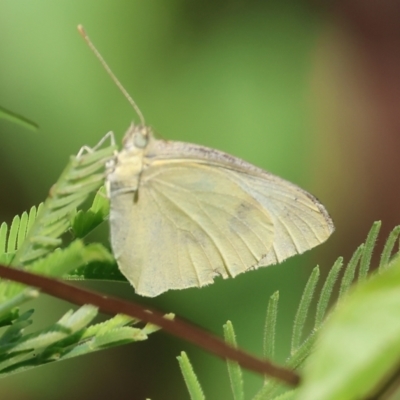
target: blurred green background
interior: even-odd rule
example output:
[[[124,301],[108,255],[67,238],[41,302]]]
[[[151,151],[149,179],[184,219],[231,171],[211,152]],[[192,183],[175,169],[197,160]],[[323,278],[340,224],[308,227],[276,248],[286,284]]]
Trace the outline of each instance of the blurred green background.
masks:
[[[203,288],[167,293],[151,300],[138,297],[127,284],[91,283],[87,286],[173,312],[219,334],[227,319],[233,320],[240,345],[254,353],[261,353],[263,323],[268,297],[280,289],[279,344],[277,360],[284,361],[290,340],[290,327],[300,295],[311,269],[318,262],[324,275],[338,255],[348,257],[364,239],[373,221],[383,219],[383,237],[399,221],[397,180],[400,83],[399,34],[393,11],[384,0],[376,9],[356,1],[321,3],[314,1],[195,1],[173,0],[166,1],[22,0],[0,0],[0,105],[37,122],[41,128],[35,133],[0,119],[0,218],[6,221],[43,200],[69,159],[84,144],[92,146],[109,130],[114,130],[119,141],[135,115],[76,31],[76,25],[82,23],[93,41],[142,110],[148,123],[162,138],[195,142],[231,153],[296,183],[317,196],[331,213],[337,228],[333,237],[317,249],[279,265],[259,270]],[[147,341],[45,366],[3,379],[0,385],[0,397],[7,399],[117,399],[179,399],[188,397],[175,357],[183,350],[187,350],[209,399],[229,398],[229,383],[224,362],[160,331]],[[37,303],[36,327],[47,326],[71,306],[43,295]],[[247,372],[245,379],[248,396],[255,393],[263,379]]]

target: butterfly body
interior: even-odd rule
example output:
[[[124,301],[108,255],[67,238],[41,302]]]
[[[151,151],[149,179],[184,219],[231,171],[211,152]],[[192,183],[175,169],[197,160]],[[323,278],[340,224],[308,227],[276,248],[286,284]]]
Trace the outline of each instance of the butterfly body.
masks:
[[[195,286],[199,287],[212,283],[215,276],[230,277],[249,270],[279,262],[295,254],[301,253],[325,241],[334,230],[333,224],[327,212],[317,199],[299,187],[242,160],[217,150],[189,143],[156,140],[148,127],[132,125],[126,134],[123,142],[124,148],[117,155],[107,174],[107,183],[109,187],[111,240],[112,248],[120,269],[139,294],[152,297],[170,289],[182,289]]]

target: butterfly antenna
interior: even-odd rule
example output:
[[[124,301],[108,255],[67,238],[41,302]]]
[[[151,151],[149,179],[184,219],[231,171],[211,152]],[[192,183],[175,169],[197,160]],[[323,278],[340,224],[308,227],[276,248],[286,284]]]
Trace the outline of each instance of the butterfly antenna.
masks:
[[[145,120],[143,115],[139,108],[135,102],[120,82],[114,74],[102,56],[92,42],[86,33],[82,25],[78,25],[77,29],[88,45],[94,53],[108,74],[120,90],[131,105],[139,117],[141,124],[145,126]]]

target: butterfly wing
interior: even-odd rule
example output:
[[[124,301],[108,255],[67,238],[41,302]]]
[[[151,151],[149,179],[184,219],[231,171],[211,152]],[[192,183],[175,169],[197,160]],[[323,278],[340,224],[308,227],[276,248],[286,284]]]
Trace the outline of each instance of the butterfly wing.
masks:
[[[252,176],[236,173],[236,178],[240,186],[249,193],[265,208],[269,210],[274,225],[274,241],[270,251],[259,261],[258,266],[264,266],[281,262],[287,258],[296,254],[300,254],[318,245],[326,240],[334,230],[333,224],[325,209],[317,199],[307,192],[293,184],[271,174],[264,177]]]
[[[225,277],[234,276],[255,265],[267,252],[273,241],[273,227],[271,218],[267,210],[262,207],[223,171],[193,162],[171,163],[166,162],[147,169],[142,175],[137,201],[135,202],[131,193],[121,194],[112,199],[110,220],[112,243],[115,255],[122,272],[133,285],[139,294],[152,297],[169,289],[179,289],[210,284],[217,274]],[[119,222],[113,225],[113,221],[124,221],[122,230]]]
[[[220,151],[194,144],[156,140],[149,148],[147,158],[153,162],[165,161],[176,162],[181,162],[187,159],[226,171],[230,179],[235,181],[243,190],[256,200],[264,209],[268,211],[274,227],[274,242],[268,254],[259,261],[259,266],[281,262],[292,255],[299,254],[312,248],[325,241],[334,230],[334,225],[324,206],[312,195],[296,185],[242,160]]]
[[[170,289],[179,289],[210,284],[217,275],[224,277],[234,276],[249,269],[282,261],[292,255],[303,252],[326,240],[333,230],[333,225],[323,206],[313,197],[296,186],[245,162],[221,152],[200,146],[177,142],[153,141],[145,156],[145,167],[142,172],[138,194],[121,193],[111,197],[110,225],[113,250],[121,270],[139,294],[152,297]]]

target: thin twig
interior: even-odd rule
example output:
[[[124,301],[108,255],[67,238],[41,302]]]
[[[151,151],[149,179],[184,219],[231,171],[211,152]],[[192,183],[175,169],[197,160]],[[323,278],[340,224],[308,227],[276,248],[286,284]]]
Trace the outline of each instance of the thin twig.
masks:
[[[79,305],[90,304],[98,307],[101,312],[112,315],[123,314],[157,325],[166,331],[198,346],[224,359],[229,359],[237,362],[243,367],[261,374],[265,374],[285,382],[290,385],[295,386],[299,384],[300,380],[299,374],[265,360],[259,359],[241,350],[228,345],[221,339],[189,323],[179,319],[169,320],[165,318],[162,313],[142,306],[113,297],[104,295],[68,284],[59,280],[35,274],[22,270],[0,265],[0,277],[38,288],[48,294]]]

